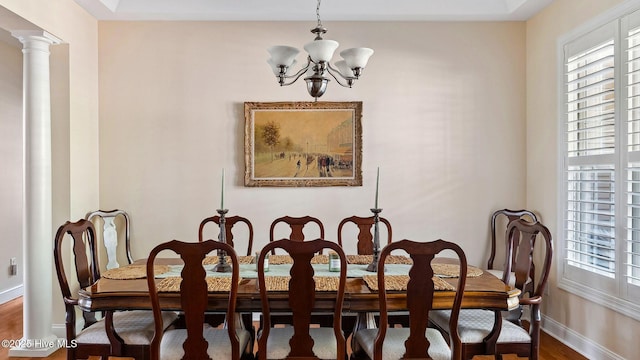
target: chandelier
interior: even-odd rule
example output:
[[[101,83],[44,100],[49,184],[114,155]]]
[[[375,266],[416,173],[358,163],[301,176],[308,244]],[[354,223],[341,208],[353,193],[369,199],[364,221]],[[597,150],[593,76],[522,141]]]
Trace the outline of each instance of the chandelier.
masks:
[[[321,37],[328,30],[322,25],[319,12],[321,0],[318,0],[316,9],[317,21],[317,26],[310,31],[315,35],[315,40],[303,46],[308,55],[306,65],[294,74],[292,68],[296,63],[295,57],[300,53],[296,47],[278,45],[267,48],[271,56],[268,62],[277,78],[280,86],[287,86],[292,84],[304,75],[309,94],[316,99],[322,96],[325,92],[329,81],[328,74],[342,86],[351,88],[353,84],[360,76],[368,61],[369,57],[373,54],[373,50],[369,48],[352,48],[341,51],[340,55],[343,59],[335,62],[335,67],[329,63],[340,43],[333,40],[326,40]]]

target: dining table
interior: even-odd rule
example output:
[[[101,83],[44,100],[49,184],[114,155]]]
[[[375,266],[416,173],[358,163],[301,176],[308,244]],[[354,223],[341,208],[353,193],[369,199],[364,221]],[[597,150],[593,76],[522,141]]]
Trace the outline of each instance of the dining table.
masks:
[[[84,311],[135,310],[152,309],[146,278],[142,276],[129,278],[109,278],[104,275],[91,286],[79,290],[79,307]],[[462,308],[469,309],[514,310],[519,306],[520,290],[509,286],[487,271],[481,271],[480,275],[467,277],[462,304]],[[378,293],[367,285],[363,277],[366,272],[366,265],[349,264],[343,304],[343,312],[374,312],[379,308]],[[255,264],[241,264],[236,308],[238,312],[260,312],[262,307],[257,281],[257,273]],[[406,310],[406,291],[387,291],[388,310],[393,311]],[[448,309],[452,307],[455,291],[435,291],[432,309]],[[318,310],[332,310],[335,306],[335,293],[331,291],[319,291],[316,295],[317,299],[314,307]],[[161,307],[168,310],[178,308],[181,296],[176,292],[160,292],[159,296]],[[289,291],[269,291],[270,302],[277,308],[288,309]],[[228,297],[227,292],[208,292],[210,303],[208,311],[226,311],[217,300]],[[182,261],[178,258],[158,258],[156,264],[170,266],[174,275],[179,276],[179,271]],[[388,268],[395,265],[395,273],[408,272],[410,265],[387,264],[387,274],[393,274]],[[322,264],[314,265],[317,275],[331,275],[330,270],[323,271]],[[276,266],[282,266],[285,270],[287,265],[272,265],[266,276],[278,274]],[[436,258],[433,263],[451,264],[454,260],[447,258]],[[128,266],[144,268],[147,259],[141,259]],[[443,277],[442,279],[453,286],[457,284],[457,277]],[[226,276],[209,270],[207,276]],[[155,278],[163,278],[162,273]],[[171,272],[164,275],[171,276]]]
[[[89,287],[78,289],[78,303],[81,310],[91,312],[101,311],[106,312],[125,310],[150,310],[151,304],[146,277],[146,259],[142,259],[122,268],[113,269],[103,273],[101,278]],[[520,290],[507,285],[489,272],[470,266],[465,288],[461,307],[467,309],[486,309],[498,312],[516,309],[519,305]],[[374,325],[372,313],[379,311],[379,294],[365,279],[371,280],[376,273],[366,271],[367,264],[357,264],[349,263],[347,269],[347,278],[343,303],[343,314],[348,315],[356,315],[355,329]],[[259,313],[263,309],[258,287],[256,265],[250,260],[240,264],[240,280],[237,293],[236,312],[241,313]],[[163,268],[160,272],[156,271],[156,285],[161,278],[179,277],[183,262],[178,258],[157,258],[154,265]],[[279,311],[286,312],[289,308],[290,295],[286,288],[276,291],[269,291],[270,309],[275,312]],[[314,311],[321,312],[325,311],[330,312],[335,308],[335,291],[328,291],[316,291]],[[387,291],[388,312],[407,310],[406,290]],[[451,309],[456,291],[449,290],[434,291],[432,309]],[[226,312],[223,299],[228,298],[228,291],[213,291],[208,292],[209,303],[207,311],[214,312]],[[178,309],[181,301],[179,291],[161,291],[159,295],[160,306],[167,310]],[[408,274],[410,264],[385,264],[385,276],[392,275],[400,276]],[[271,263],[265,276],[287,276],[290,265]],[[337,272],[332,272],[326,264],[318,263],[313,265],[315,271],[314,276],[336,276]],[[217,273],[213,269],[219,257],[212,257],[206,266],[207,276],[218,277],[230,276],[230,273]],[[455,265],[456,260],[448,258],[435,258],[433,263],[446,266]],[[455,289],[458,281],[456,276],[437,276]],[[120,276],[110,276],[109,271],[119,274],[125,273],[127,269],[138,275]]]

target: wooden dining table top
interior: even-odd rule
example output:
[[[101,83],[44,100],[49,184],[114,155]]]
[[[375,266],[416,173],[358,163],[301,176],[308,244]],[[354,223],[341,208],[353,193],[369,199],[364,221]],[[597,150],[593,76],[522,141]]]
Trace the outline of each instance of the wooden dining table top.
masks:
[[[117,280],[103,277],[89,287],[79,290],[78,295],[80,308],[85,311],[136,310],[152,309],[146,279],[135,279]],[[462,308],[477,308],[497,310],[510,310],[518,307],[520,290],[508,286],[489,272],[483,271],[481,275],[467,278],[462,305]],[[378,292],[370,289],[361,276],[347,279],[343,304],[343,312],[360,312],[377,311],[379,307]],[[256,278],[244,278],[239,282],[236,308],[238,312],[260,312],[262,306]],[[406,310],[406,293],[402,291],[387,291],[387,302],[389,311]],[[455,291],[435,291],[433,302],[433,309],[450,309],[453,303]],[[335,306],[335,292],[327,291],[317,291],[315,306],[317,310],[332,310]],[[288,310],[289,291],[274,291],[269,293],[272,309]],[[209,292],[209,311],[227,311],[223,300],[229,296],[223,292]],[[167,309],[178,308],[180,301],[180,293],[164,292],[159,294],[161,307]],[[181,264],[181,259],[156,259],[156,264],[177,265]],[[456,287],[457,278],[445,278],[444,280]],[[435,258],[436,262],[451,263],[451,259]],[[139,265],[146,265],[146,260],[142,259],[133,263]]]

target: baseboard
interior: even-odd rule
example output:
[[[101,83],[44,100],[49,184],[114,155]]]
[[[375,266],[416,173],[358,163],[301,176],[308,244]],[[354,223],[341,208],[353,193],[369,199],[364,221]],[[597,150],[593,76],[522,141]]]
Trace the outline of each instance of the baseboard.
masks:
[[[56,336],[57,338],[62,339],[66,339],[66,328],[65,324],[52,324],[52,334]]]
[[[23,295],[24,293],[24,289],[23,285],[19,285],[12,288],[10,288],[1,292],[0,293],[0,304],[3,304],[7,302],[17,298]]]
[[[542,329],[547,333],[582,355],[590,359],[615,360],[625,360],[624,358],[616,354],[604,347],[596,343],[592,340],[580,334],[549,317],[543,315],[542,320]]]

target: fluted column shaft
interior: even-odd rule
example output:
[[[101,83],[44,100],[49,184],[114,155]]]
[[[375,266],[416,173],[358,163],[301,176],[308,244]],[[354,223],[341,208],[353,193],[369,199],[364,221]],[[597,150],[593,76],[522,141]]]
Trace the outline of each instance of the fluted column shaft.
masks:
[[[25,346],[26,349],[11,349],[10,355],[20,355],[15,352],[26,350],[30,356],[41,356],[36,352],[48,353],[48,340],[56,339],[52,334],[51,300],[53,271],[52,200],[52,172],[50,82],[49,63],[50,45],[60,43],[58,39],[43,31],[15,31],[11,34],[23,43],[23,96],[24,186],[23,190],[24,208],[23,243],[24,268],[23,337],[27,345],[31,339],[33,346]],[[41,339],[40,346],[35,343]]]

